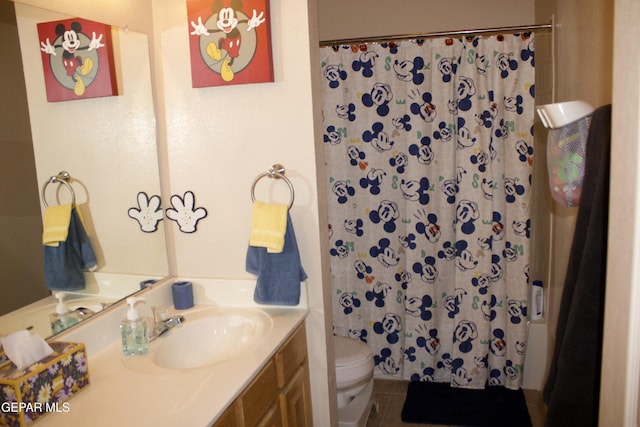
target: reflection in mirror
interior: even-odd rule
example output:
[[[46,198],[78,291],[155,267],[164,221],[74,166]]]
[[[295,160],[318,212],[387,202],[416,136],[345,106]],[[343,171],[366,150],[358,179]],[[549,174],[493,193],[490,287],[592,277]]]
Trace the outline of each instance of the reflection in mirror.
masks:
[[[70,172],[76,203],[97,258],[97,271],[85,274],[86,288],[78,291],[66,292],[65,304],[81,320],[140,289],[140,282],[162,278],[168,274],[167,258],[163,222],[155,229],[143,229],[139,222],[128,214],[130,209],[140,209],[141,194],[151,197],[161,194],[155,138],[155,120],[150,70],[148,39],[146,35],[118,27],[111,27],[118,91],[117,96],[57,102],[47,102],[37,23],[75,18],[19,3],[1,1],[2,27],[5,42],[12,39],[16,45],[9,50],[13,58],[5,57],[5,65],[22,63],[22,68],[4,70],[3,85],[7,85],[1,106],[4,118],[14,126],[2,126],[0,133],[3,154],[0,161],[0,179],[3,183],[0,192],[0,253],[3,282],[0,286],[0,336],[29,327],[44,337],[52,335],[48,316],[55,312],[56,302],[45,285],[43,271],[42,226],[44,205],[39,194],[51,177],[64,170]],[[70,203],[70,195],[63,185],[52,183],[46,188],[46,200],[49,205]]]

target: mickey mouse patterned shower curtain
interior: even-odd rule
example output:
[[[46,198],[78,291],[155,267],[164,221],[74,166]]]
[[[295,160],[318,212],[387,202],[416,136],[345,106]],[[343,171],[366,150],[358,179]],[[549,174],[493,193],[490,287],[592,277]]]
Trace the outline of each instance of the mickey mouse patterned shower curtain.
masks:
[[[526,345],[527,304],[530,286],[528,278],[534,106],[534,34],[517,34],[417,40],[356,46],[325,47],[320,50],[323,81],[323,124],[329,211],[334,331],[366,342],[373,350],[377,373],[410,380],[448,382],[457,387],[478,388],[498,384],[515,390],[521,386]]]

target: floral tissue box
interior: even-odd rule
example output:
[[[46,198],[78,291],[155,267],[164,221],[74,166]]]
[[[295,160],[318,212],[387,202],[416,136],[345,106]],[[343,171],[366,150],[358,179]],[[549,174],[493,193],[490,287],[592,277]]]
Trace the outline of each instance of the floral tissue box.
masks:
[[[47,414],[53,412],[63,413],[71,411],[70,404],[66,401],[89,384],[89,379],[86,350],[82,343],[48,342],[54,352],[30,366],[22,370],[18,370],[14,364],[8,360],[0,363],[0,427],[29,426],[37,420]],[[0,351],[0,360],[4,356]]]

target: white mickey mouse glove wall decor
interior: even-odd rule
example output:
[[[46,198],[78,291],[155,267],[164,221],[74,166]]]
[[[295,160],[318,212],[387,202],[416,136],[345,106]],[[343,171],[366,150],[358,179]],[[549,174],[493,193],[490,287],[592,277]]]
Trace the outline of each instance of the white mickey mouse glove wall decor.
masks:
[[[138,221],[140,227],[143,232],[149,233],[157,231],[158,224],[163,218],[163,212],[160,207],[161,203],[160,197],[156,195],[150,197],[144,192],[139,192],[137,198],[138,204],[138,208],[130,208],[128,211],[128,216]]]
[[[182,199],[179,195],[173,195],[170,200],[173,207],[166,209],[166,216],[170,219],[177,222],[181,231],[185,233],[192,233],[196,231],[197,222],[208,215],[206,209],[201,207],[194,209],[195,201],[194,195],[191,191],[187,191]]]

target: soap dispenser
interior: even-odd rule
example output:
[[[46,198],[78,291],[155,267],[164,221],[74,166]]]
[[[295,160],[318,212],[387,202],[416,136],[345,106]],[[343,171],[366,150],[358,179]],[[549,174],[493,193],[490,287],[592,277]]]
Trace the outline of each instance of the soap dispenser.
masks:
[[[78,317],[69,311],[67,307],[64,303],[64,292],[55,292],[54,296],[58,301],[55,313],[51,313],[49,317],[51,329],[53,334],[58,333],[66,329],[75,324],[79,321]]]
[[[123,354],[128,356],[133,355],[140,355],[145,354],[148,350],[149,342],[149,338],[147,330],[147,321],[141,318],[135,306],[139,302],[144,302],[144,299],[139,297],[130,297],[126,299],[129,306],[125,319],[123,319],[120,326],[121,328],[122,344]]]

